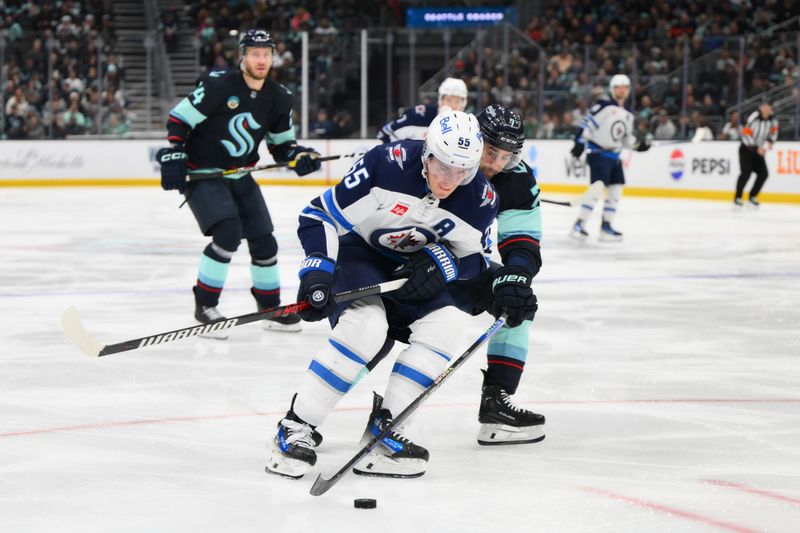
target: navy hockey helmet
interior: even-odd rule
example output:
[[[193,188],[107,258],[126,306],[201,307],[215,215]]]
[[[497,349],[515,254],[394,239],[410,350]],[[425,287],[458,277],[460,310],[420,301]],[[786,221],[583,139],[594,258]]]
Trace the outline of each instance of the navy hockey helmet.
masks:
[[[241,53],[243,55],[248,47],[269,48],[275,49],[276,45],[270,33],[264,30],[256,29],[250,29],[242,35],[239,44],[240,55]]]

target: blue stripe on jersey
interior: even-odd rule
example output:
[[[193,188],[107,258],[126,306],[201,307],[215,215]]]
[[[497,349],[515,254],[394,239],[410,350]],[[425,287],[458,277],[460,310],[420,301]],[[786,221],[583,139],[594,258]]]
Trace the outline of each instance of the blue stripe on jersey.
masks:
[[[425,388],[429,387],[433,383],[433,379],[422,373],[410,367],[403,365],[402,363],[396,362],[392,370],[392,372],[403,376],[417,383]]]
[[[596,128],[599,128],[599,124],[591,115],[587,115],[586,118],[587,120],[591,121]]]
[[[291,128],[287,130],[279,133],[267,132],[266,136],[266,140],[267,144],[272,145],[277,145],[296,140],[294,128]]]
[[[323,195],[325,206],[326,204],[327,209],[331,214],[339,225],[348,231],[352,230],[353,226],[343,215],[336,206],[333,194],[333,189],[328,189]]]
[[[332,226],[336,225],[330,217],[322,210],[313,208],[309,206],[303,209],[302,213],[309,215],[313,215],[319,218],[328,223]]]
[[[192,129],[198,124],[204,121],[207,117],[192,105],[187,98],[183,98],[169,113],[174,116],[191,127]]]
[[[343,393],[347,393],[352,384],[342,379],[316,360],[313,360],[309,366],[309,370],[314,373],[333,388]]]
[[[443,353],[433,350],[431,350],[435,353],[445,359],[445,360],[449,362],[451,359],[450,357]]]
[[[346,357],[362,365],[366,365],[366,363],[363,359],[353,352],[341,344],[332,339],[329,338],[329,343],[339,352]]]
[[[541,222],[541,216],[539,212],[533,209],[529,210],[524,210],[510,209],[500,212],[497,217],[498,223],[498,240],[501,242],[513,235],[528,235],[538,240],[542,239]]]

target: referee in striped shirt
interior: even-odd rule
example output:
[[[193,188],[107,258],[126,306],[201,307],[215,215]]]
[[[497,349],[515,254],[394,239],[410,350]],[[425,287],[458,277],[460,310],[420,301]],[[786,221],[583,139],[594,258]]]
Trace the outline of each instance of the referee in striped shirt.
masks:
[[[758,110],[751,114],[742,128],[742,141],[739,148],[739,161],[741,172],[737,181],[734,201],[735,207],[743,206],[742,196],[746,185],[752,173],[756,172],[756,179],[750,191],[749,202],[752,207],[758,207],[759,203],[757,197],[763,186],[768,176],[768,171],[765,159],[766,150],[771,149],[778,136],[778,121],[772,115],[772,106],[767,101],[760,105]]]

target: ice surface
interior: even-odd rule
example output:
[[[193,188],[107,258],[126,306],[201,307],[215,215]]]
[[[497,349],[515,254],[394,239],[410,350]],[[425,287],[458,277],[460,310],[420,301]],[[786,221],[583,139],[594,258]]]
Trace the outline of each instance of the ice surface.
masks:
[[[321,429],[325,437],[313,475],[295,482],[264,473],[266,446],[314,351],[325,342],[327,325],[311,323],[302,334],[264,332],[256,323],[235,328],[228,342],[197,338],[96,359],[88,358],[67,342],[59,327],[62,310],[75,304],[88,330],[102,342],[113,343],[192,324],[192,286],[204,240],[179,196],[153,188],[4,189],[0,195],[0,313],[3,329],[0,351],[0,528],[1,532],[394,531],[588,531],[611,532],[688,531],[800,531],[800,207],[765,203],[759,211],[733,212],[728,203],[689,200],[624,198],[616,224],[626,235],[623,243],[596,243],[599,220],[591,220],[592,241],[578,246],[566,236],[575,214],[572,209],[544,204],[544,268],[534,283],[540,304],[518,403],[547,416],[547,438],[539,444],[488,448],[476,444],[480,372],[486,352],[477,353],[420,411],[410,434],[433,454],[426,476],[413,480],[384,480],[350,475],[318,499],[307,494],[316,472],[332,473],[356,451],[373,389],[382,391],[391,365],[385,362],[353,390]],[[294,300],[297,268],[302,254],[295,235],[297,213],[319,188],[264,188],[277,229],[285,303]],[[234,259],[220,309],[231,315],[254,311],[245,244]],[[470,320],[468,330],[474,339],[492,320],[486,316]],[[353,509],[353,498],[377,498],[376,510]]]

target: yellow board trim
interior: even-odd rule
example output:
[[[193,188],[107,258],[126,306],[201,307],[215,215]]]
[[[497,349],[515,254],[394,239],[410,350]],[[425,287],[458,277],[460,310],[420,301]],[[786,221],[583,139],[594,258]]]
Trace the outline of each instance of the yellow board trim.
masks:
[[[86,186],[126,187],[135,186],[156,186],[160,185],[160,180],[152,178],[137,178],[93,179],[87,178],[65,179],[35,179],[19,180],[0,180],[0,187],[63,187]],[[626,186],[624,192],[625,196],[702,199],[711,200],[732,201],[733,191],[696,190],[688,189],[667,189]],[[306,186],[332,186],[340,181],[336,179],[292,178],[256,179],[260,185]],[[539,183],[542,193],[557,193],[580,194],[586,190],[586,185]],[[759,201],[767,202],[800,204],[800,193],[770,193],[764,192],[759,195]]]

